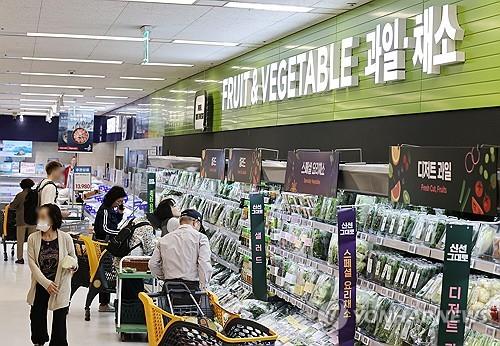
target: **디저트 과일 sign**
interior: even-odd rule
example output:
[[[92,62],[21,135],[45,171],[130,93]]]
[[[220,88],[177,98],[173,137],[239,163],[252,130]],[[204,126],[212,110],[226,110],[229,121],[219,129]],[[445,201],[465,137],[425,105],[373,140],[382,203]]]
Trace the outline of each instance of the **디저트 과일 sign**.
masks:
[[[261,162],[261,151],[254,149],[230,149],[228,163],[228,168],[227,177],[228,181],[241,182],[255,185],[260,183],[262,163]]]
[[[441,297],[438,342],[438,346],[463,345],[464,341],[465,323],[467,308],[469,284],[470,265],[470,261],[472,242],[472,225],[455,225],[449,224],[446,229],[446,236]]]
[[[497,212],[497,171],[498,149],[493,147],[423,147],[403,145],[391,147],[390,152],[389,177],[389,194],[393,202],[401,202],[408,204],[426,206],[480,215],[487,215],[494,216]]]
[[[222,110],[231,110],[263,103],[292,98],[339,89],[357,86],[359,81],[358,75],[352,75],[352,69],[358,66],[358,57],[352,55],[352,50],[360,45],[360,37],[347,37],[336,43],[324,46],[230,77],[224,79],[222,85]],[[406,79],[405,64],[407,49],[414,49],[412,60],[415,67],[421,64],[423,72],[430,74],[440,74],[440,66],[465,62],[465,52],[455,50],[455,42],[463,40],[464,32],[458,22],[456,5],[445,5],[426,8],[423,13],[417,15],[415,19],[416,23],[411,37],[406,36],[407,18],[396,18],[391,22],[377,25],[374,31],[368,33],[365,38],[368,45],[368,63],[364,71],[365,75],[374,75],[375,83],[382,83]]]
[[[328,197],[336,196],[339,166],[339,155],[335,152],[326,152],[290,151],[288,154],[286,174],[285,179],[284,190],[290,192],[327,196]]]

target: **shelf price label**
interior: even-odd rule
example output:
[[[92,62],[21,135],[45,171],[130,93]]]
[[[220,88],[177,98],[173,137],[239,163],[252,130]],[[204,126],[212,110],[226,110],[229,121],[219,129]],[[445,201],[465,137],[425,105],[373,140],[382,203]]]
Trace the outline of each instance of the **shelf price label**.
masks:
[[[337,215],[338,225],[338,240],[339,272],[339,306],[340,310],[339,317],[339,344],[342,346],[353,346],[354,344],[356,319],[355,315],[356,309],[356,287],[357,283],[356,260],[356,208],[345,208],[339,210]]]
[[[466,318],[470,269],[471,259],[472,237],[472,226],[468,225],[457,225],[449,224],[446,228],[446,236],[441,297],[438,342],[438,346],[455,345],[464,345],[465,322]]]
[[[91,166],[77,166],[74,168],[73,175],[73,179],[74,191],[89,191],[93,188],[92,187]]]

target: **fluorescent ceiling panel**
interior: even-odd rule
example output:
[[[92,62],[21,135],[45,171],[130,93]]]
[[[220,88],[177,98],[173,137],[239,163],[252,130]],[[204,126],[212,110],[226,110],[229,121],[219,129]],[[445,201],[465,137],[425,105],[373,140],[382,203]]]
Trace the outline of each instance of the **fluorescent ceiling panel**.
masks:
[[[145,39],[141,37],[136,37],[114,36],[96,35],[74,34],[52,33],[40,33],[28,32],[26,35],[30,37],[35,37],[58,38],[63,38],[80,39],[103,40],[122,41],[137,42],[141,42]]]
[[[260,10],[271,11],[289,12],[300,13],[304,13],[312,11],[315,8],[309,7],[297,6],[274,4],[260,3],[256,3],[238,2],[230,1],[223,6],[225,7]]]
[[[172,43],[179,44],[203,45],[219,46],[234,47],[239,45],[239,43],[229,42],[206,41],[194,40],[189,40],[177,39],[172,41]]]
[[[111,60],[106,60],[84,59],[63,58],[41,57],[22,57],[21,59],[25,60],[44,61],[65,62],[91,63],[104,64],[123,64],[123,61]]]

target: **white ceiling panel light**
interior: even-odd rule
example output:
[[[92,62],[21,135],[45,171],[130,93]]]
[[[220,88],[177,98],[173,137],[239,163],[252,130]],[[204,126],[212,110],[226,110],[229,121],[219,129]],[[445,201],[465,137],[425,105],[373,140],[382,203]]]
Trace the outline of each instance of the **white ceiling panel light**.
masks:
[[[186,102],[186,100],[184,99],[180,99],[164,98],[158,97],[154,97],[150,99],[155,100],[163,101],[176,102]]]
[[[200,83],[215,83],[222,84],[222,81],[216,80],[210,80],[196,79],[195,82]]]
[[[141,88],[136,88],[118,87],[108,87],[104,88],[107,90],[124,91],[143,91],[143,89]]]
[[[41,93],[36,93],[24,92],[20,94],[24,96],[44,96],[55,97],[59,97],[62,95],[60,94]],[[82,95],[72,95],[64,94],[64,97],[73,97],[78,98],[85,97]]]
[[[123,61],[113,60],[106,60],[86,59],[82,59],[64,58],[42,57],[22,57],[20,58],[24,60],[43,61],[64,62],[90,63],[103,64],[121,64],[125,63]]]
[[[155,81],[164,81],[165,79],[166,78],[152,77],[137,77],[127,76],[123,76],[119,78],[121,79],[130,80],[138,80]]]
[[[260,10],[271,11],[289,12],[300,13],[306,13],[311,11],[315,8],[309,7],[297,6],[287,5],[260,3],[238,2],[230,1],[223,6],[225,7]]]
[[[23,84],[25,83],[19,85],[22,87],[26,87],[43,88],[55,88],[66,89],[93,89],[93,87],[89,86],[85,86],[65,85],[61,85],[41,84]]]
[[[139,2],[150,3],[169,4],[175,4],[190,5],[194,4],[197,0],[124,0],[122,1],[131,2]]]
[[[127,99],[130,97],[126,96],[119,96],[103,95],[98,95],[96,96],[95,97],[95,98],[106,99]]]
[[[141,65],[146,66],[157,66],[174,67],[194,67],[194,65],[193,64],[177,63],[169,63],[153,62],[150,62],[146,63],[141,63]]]
[[[115,103],[111,102],[106,102],[90,101],[85,102],[88,104],[103,105],[115,105]]]
[[[79,39],[102,40],[120,41],[139,42],[143,42],[145,38],[139,37],[113,36],[99,35],[74,34],[56,33],[44,33],[28,32],[26,35],[29,37],[34,37],[57,38],[62,38]]]
[[[57,101],[55,100],[39,99],[20,99],[20,102],[35,102],[50,103],[54,103]]]
[[[47,112],[39,112],[27,111],[23,111],[19,114],[22,115],[26,115],[41,116],[45,116],[49,113]]]
[[[171,91],[169,92],[176,93],[190,94],[194,94],[197,92],[193,90],[180,90],[172,89],[168,91]]]
[[[234,47],[239,45],[241,43],[228,42],[208,41],[194,40],[190,40],[176,39],[172,41],[172,43],[179,44],[203,45],[217,46]]]
[[[102,75],[75,74],[69,73],[53,73],[33,72],[20,72],[18,73],[22,75],[37,76],[44,76],[63,77],[67,77],[86,78],[106,78],[106,76]]]
[[[20,108],[21,111],[39,111],[48,110],[49,107],[47,106],[43,108],[37,107],[29,107],[23,108],[25,107]]]

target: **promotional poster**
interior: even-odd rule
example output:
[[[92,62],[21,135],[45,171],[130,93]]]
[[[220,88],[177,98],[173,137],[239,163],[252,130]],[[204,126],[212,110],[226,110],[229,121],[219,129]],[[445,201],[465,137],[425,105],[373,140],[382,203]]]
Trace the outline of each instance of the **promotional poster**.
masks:
[[[59,118],[58,145],[58,150],[65,152],[72,152],[89,153],[93,151],[94,112],[86,110],[78,110],[74,109],[66,113],[60,113]]]

